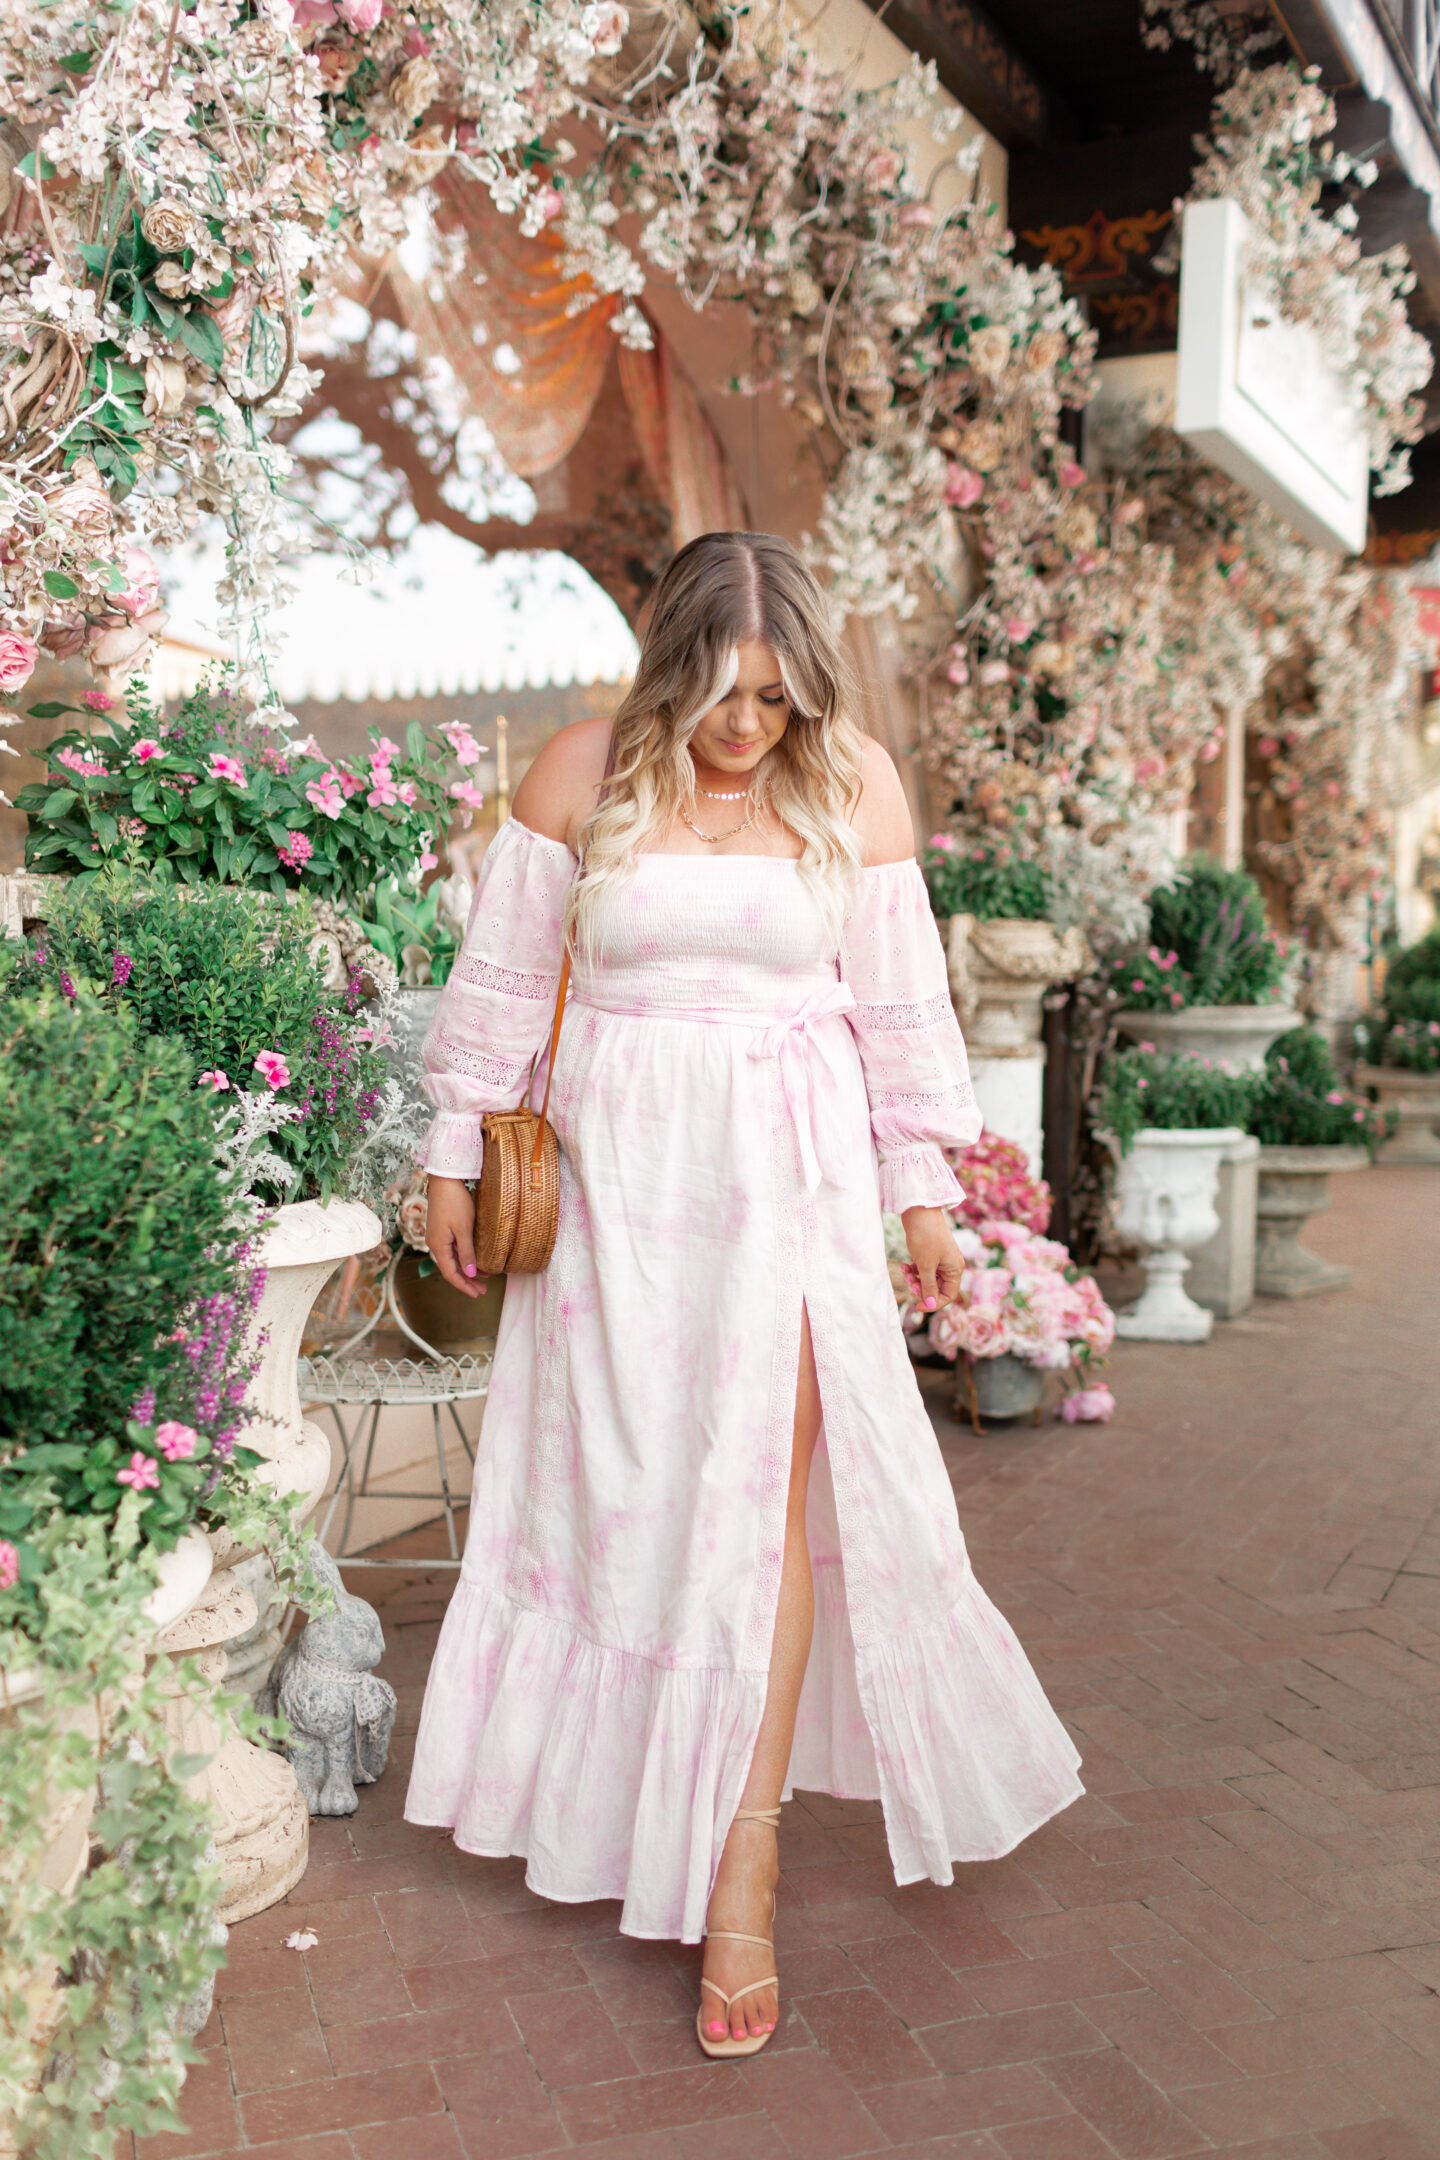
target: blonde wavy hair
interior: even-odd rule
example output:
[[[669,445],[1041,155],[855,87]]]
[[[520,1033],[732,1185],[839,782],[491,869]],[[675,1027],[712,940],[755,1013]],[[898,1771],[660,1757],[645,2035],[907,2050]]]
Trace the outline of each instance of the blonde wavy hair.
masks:
[[[804,844],[798,866],[838,936],[849,879],[862,857],[851,814],[860,792],[861,732],[852,717],[855,688],[820,585],[788,542],[765,533],[719,532],[703,535],[676,554],[658,583],[633,685],[613,719],[614,766],[577,838],[583,869],[571,890],[567,924],[580,955],[594,960],[603,948],[606,905],[648,844],[667,836],[677,815],[696,815],[695,773],[689,747],[698,721],[727,695],[737,680],[740,642],[763,641],[777,655],[788,708],[786,732],[756,768],[751,792]]]

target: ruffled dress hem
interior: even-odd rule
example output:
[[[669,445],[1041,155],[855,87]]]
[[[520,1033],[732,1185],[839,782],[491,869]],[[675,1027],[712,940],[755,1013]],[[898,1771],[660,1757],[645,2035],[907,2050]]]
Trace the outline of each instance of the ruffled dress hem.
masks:
[[[756,1671],[675,1667],[599,1643],[463,1573],[444,1624],[419,1736],[406,1820],[451,1832],[459,1848],[480,1858],[525,1857],[527,1887],[555,1903],[621,1900],[620,1932],[640,1938],[699,1942],[723,1840],[743,1791],[765,1701],[766,1674]],[[841,1566],[816,1567],[816,1627],[785,1795],[798,1788],[882,1803],[896,1884],[954,1881],[954,1865],[1000,1858],[1081,1794],[1077,1753],[1056,1720],[1009,1626],[971,1576],[945,1617],[858,1653],[852,1642]]]

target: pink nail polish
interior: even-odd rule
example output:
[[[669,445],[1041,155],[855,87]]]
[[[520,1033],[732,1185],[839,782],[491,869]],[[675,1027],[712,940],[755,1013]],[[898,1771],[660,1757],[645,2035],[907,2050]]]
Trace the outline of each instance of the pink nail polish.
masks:
[[[473,1264],[467,1264],[464,1271],[467,1277],[474,1278],[477,1274],[477,1267]]]
[[[926,1298],[924,1302],[926,1311],[932,1311],[936,1309],[937,1301],[934,1296]]]

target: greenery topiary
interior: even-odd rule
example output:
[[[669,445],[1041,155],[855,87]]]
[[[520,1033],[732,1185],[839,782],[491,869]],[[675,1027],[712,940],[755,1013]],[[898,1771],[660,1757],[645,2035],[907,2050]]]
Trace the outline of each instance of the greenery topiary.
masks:
[[[1191,1055],[1168,1058],[1141,1047],[1117,1052],[1107,1060],[1100,1095],[1097,1125],[1116,1139],[1123,1154],[1128,1154],[1138,1131],[1148,1128],[1175,1130],[1245,1128],[1260,1081],[1257,1074],[1237,1071]]]
[[[1262,896],[1254,879],[1243,871],[1227,870],[1207,857],[1192,857],[1170,885],[1156,889],[1150,899],[1150,942],[1144,953],[1117,966],[1113,984],[1123,1003],[1133,1009],[1167,1011],[1212,1004],[1258,1004],[1273,1001],[1286,965],[1280,943],[1267,927]]]
[[[1363,1146],[1373,1152],[1385,1136],[1388,1120],[1370,1105],[1361,1103],[1343,1089],[1328,1045],[1316,1030],[1300,1028],[1282,1035],[1267,1051],[1265,1069],[1249,1110],[1248,1128],[1266,1147]]]
[[[231,1208],[216,1161],[212,1105],[193,1085],[191,1063],[181,1043],[144,1037],[130,1013],[55,986],[38,997],[3,996],[20,972],[16,947],[0,948],[0,1158],[5,1164],[6,1205],[0,1235],[0,1531],[22,1560],[41,1480],[68,1514],[115,1515],[129,1490],[145,1496],[141,1527],[148,1540],[167,1548],[216,1494],[227,1463],[252,1464],[258,1459],[237,1447],[249,1361],[244,1341],[258,1282],[235,1247]]]
[[[1390,963],[1386,972],[1382,1002],[1387,1019],[1392,1022],[1440,1023],[1440,924],[1422,938],[1400,952]]]
[[[981,919],[1044,919],[1048,910],[1048,890],[1044,874],[1037,863],[1019,858],[1008,843],[991,841],[971,845],[942,832],[931,839],[920,862],[934,913],[942,918],[965,913]]]
[[[133,1011],[142,1034],[176,1037],[188,1054],[187,1087],[201,1086],[210,1122],[224,1097],[246,1090],[297,1114],[271,1134],[267,1145],[291,1173],[260,1188],[267,1199],[282,1201],[329,1194],[345,1187],[348,1167],[374,1116],[385,1071],[367,1024],[357,1019],[358,991],[328,992],[308,951],[309,923],[303,903],[290,906],[236,888],[210,887],[192,897],[141,883],[130,873],[114,872],[62,893],[22,975],[30,988],[67,979],[112,1006]]]

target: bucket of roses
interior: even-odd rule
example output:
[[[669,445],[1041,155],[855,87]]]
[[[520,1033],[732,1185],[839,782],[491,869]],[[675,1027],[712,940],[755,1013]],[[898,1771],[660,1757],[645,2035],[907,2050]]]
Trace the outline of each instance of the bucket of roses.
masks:
[[[957,1367],[957,1414],[967,1412],[977,1433],[982,1415],[1014,1419],[1030,1414],[1038,1421],[1049,1372],[1070,1371],[1086,1382],[1090,1368],[1102,1361],[1114,1338],[1114,1319],[1094,1280],[1074,1266],[1067,1248],[1020,1223],[989,1220],[977,1227],[956,1226],[956,1240],[966,1264],[957,1300],[930,1317],[928,1332],[932,1347]],[[1109,1417],[1114,1401],[1105,1385],[1083,1385],[1069,1394],[1060,1414],[1070,1421]]]

